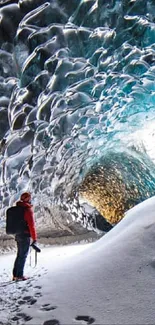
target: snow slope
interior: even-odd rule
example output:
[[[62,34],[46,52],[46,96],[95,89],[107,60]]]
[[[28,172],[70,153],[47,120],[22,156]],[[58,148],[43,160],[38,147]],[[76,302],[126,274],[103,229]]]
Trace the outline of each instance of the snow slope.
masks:
[[[54,325],[63,324],[155,324],[155,286],[154,282],[155,276],[155,196],[131,209],[120,223],[101,239],[94,243],[84,245],[59,247],[44,249],[39,257],[38,265],[36,269],[32,269],[27,265],[27,273],[34,275],[30,280],[21,283],[3,284],[9,275],[10,263],[13,263],[14,256],[4,256],[0,258],[1,278],[2,283],[0,287],[2,303],[0,308],[1,314],[1,323],[6,324]]]

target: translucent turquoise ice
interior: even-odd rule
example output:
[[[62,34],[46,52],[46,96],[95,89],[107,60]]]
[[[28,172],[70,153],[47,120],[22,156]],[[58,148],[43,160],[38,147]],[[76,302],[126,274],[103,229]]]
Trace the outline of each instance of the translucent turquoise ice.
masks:
[[[10,4],[1,8],[3,19],[1,23],[0,78],[0,117],[1,159],[0,173],[1,197],[3,206],[16,199],[23,189],[30,189],[36,198],[40,194],[52,201],[60,201],[65,200],[72,190],[77,189],[81,182],[94,165],[101,162],[103,157],[108,162],[110,153],[115,153],[116,167],[121,153],[125,154],[127,158],[123,163],[126,170],[125,181],[130,184],[132,173],[128,159],[128,152],[133,158],[133,165],[138,163],[136,183],[141,187],[140,193],[148,193],[146,197],[153,195],[155,186],[155,170],[154,165],[155,151],[154,147],[155,117],[155,5],[154,0],[141,1],[122,0],[100,0],[64,1],[60,0],[48,2],[42,1],[37,2],[20,0],[18,6]],[[138,202],[145,199],[145,194],[138,198]],[[7,28],[9,37],[4,32]],[[149,177],[146,176],[149,169]]]

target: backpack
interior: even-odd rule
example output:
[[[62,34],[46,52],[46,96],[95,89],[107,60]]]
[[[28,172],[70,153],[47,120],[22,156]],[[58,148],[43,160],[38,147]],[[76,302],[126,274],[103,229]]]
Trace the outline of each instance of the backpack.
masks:
[[[17,234],[24,233],[24,232],[26,229],[27,224],[25,220],[24,221],[24,216],[25,208],[20,206],[15,206],[8,208],[6,212],[6,233],[9,234],[15,235]]]

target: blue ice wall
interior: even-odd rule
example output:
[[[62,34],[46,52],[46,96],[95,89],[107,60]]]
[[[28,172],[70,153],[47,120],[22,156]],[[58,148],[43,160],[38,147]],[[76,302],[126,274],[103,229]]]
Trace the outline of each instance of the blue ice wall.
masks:
[[[34,1],[30,0],[10,1],[1,1],[0,8],[1,19],[0,24],[0,135],[1,142],[0,171],[1,203],[3,207],[15,201],[23,190],[31,190],[37,202],[42,198],[60,203],[78,189],[79,185],[97,164],[107,166],[111,153],[114,166],[113,173],[115,179],[114,190],[117,185],[117,172],[122,173],[122,184],[127,182],[129,189],[135,163],[136,167],[134,182],[138,191],[137,197],[135,192],[135,204],[154,194],[155,182],[155,170],[154,165],[155,151],[154,147],[155,93],[155,0],[80,0]],[[107,186],[107,193],[111,192],[111,181]],[[106,170],[104,181],[109,176]],[[125,156],[119,165],[121,155]],[[132,169],[130,163],[132,159]]]

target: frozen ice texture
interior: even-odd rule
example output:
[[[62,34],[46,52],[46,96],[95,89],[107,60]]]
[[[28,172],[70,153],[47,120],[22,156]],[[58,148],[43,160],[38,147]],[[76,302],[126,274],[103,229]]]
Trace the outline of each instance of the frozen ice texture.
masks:
[[[118,174],[122,175],[123,183],[126,187],[126,196],[129,204],[124,203],[120,194],[120,204],[124,204],[123,211],[153,195],[155,184],[154,150],[155,88],[154,80],[155,76],[155,5],[153,0],[141,1],[98,0],[80,1],[32,1],[20,0],[18,5],[9,0],[1,2],[0,40],[1,44],[0,57],[0,136],[1,140],[0,163],[0,192],[2,208],[15,201],[23,190],[31,190],[35,199],[35,204],[39,205],[41,196],[43,206],[51,202],[70,207],[71,214],[76,206],[73,201],[78,201],[78,188],[91,172],[95,165],[96,170],[101,168],[103,159],[105,169],[104,184],[110,178],[115,180],[107,185],[106,192],[109,202],[114,202],[110,193],[113,187],[116,194],[118,187]],[[107,174],[110,156],[113,162],[113,173]],[[132,187],[136,189],[130,203],[130,195]],[[87,195],[88,203],[96,205]],[[100,184],[99,192],[102,192],[102,184]],[[123,194],[123,185],[119,189]],[[99,184],[98,179],[95,187]]]

